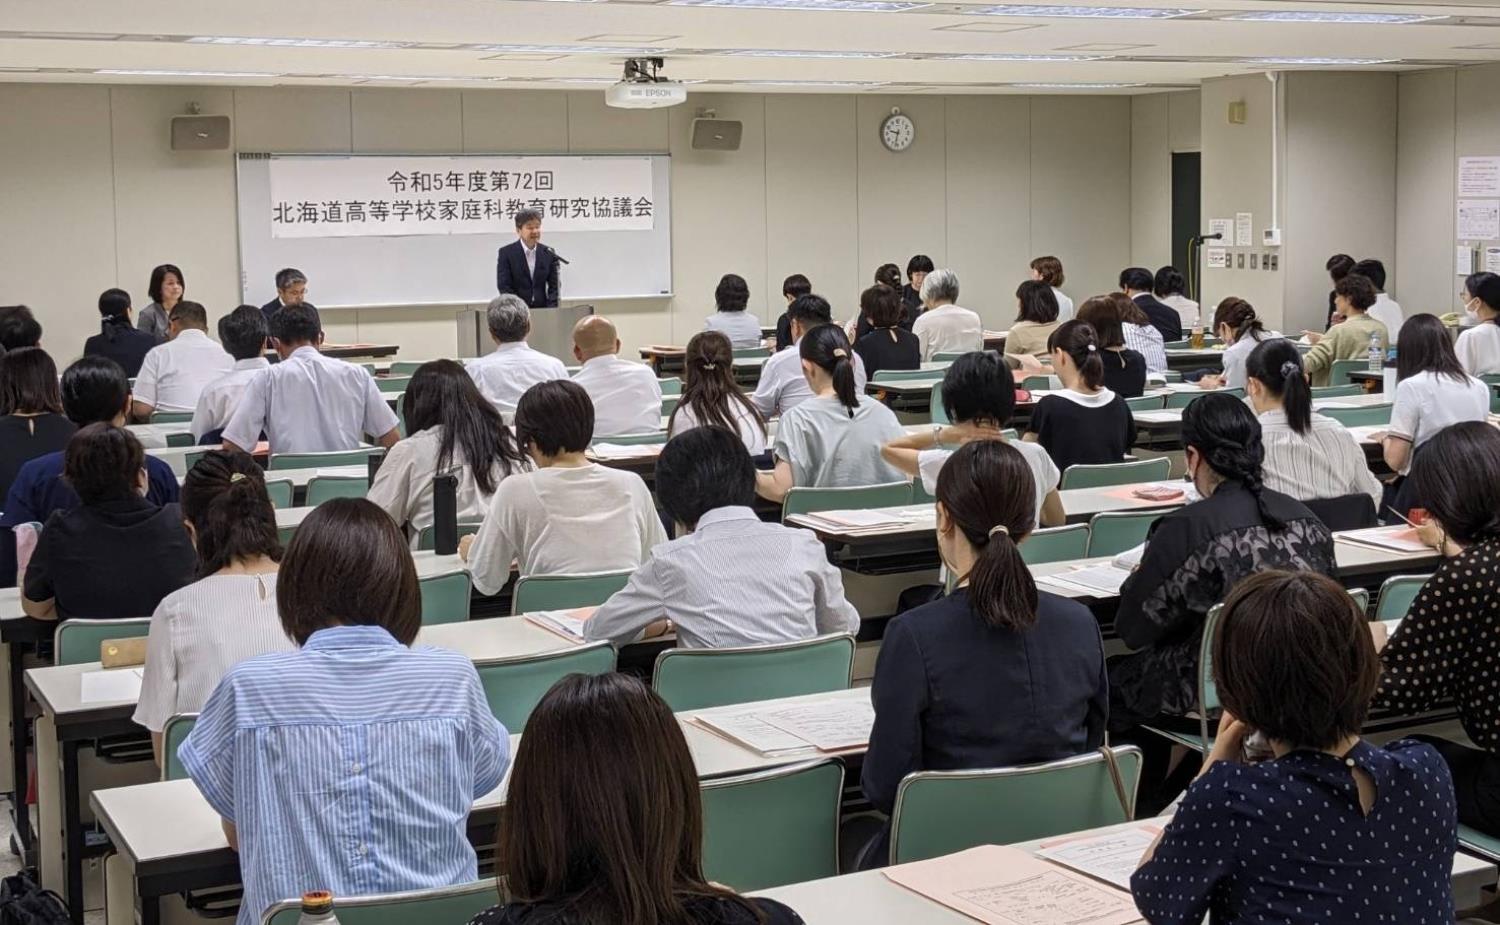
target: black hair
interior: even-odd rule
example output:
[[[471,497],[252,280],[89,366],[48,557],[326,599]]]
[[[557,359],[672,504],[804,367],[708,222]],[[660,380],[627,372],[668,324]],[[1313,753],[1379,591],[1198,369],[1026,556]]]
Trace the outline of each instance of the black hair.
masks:
[[[1361,311],[1367,311],[1375,303],[1377,294],[1375,285],[1365,276],[1352,272],[1335,282],[1334,293],[1348,300],[1352,307]]]
[[[928,255],[918,254],[911,257],[908,262],[906,268],[907,279],[909,280],[913,274],[918,272],[927,273],[933,272],[935,268],[935,264]]]
[[[784,279],[782,286],[782,295],[794,299],[811,293],[812,289],[809,279],[804,274],[791,274]]]
[[[1409,475],[1415,496],[1421,499],[1429,512],[1451,538],[1465,545],[1470,545],[1500,536],[1500,431],[1486,421],[1471,421],[1450,425],[1437,432],[1414,457]]]
[[[1194,399],[1183,411],[1181,429],[1183,446],[1195,448],[1212,470],[1226,480],[1238,481],[1254,495],[1261,517],[1272,530],[1280,532],[1287,524],[1270,511],[1263,496],[1262,471],[1264,451],[1260,424],[1243,400],[1221,392],[1211,392]]]
[[[809,293],[798,297],[792,302],[787,311],[790,320],[801,322],[806,328],[821,324],[832,323],[832,311],[830,303],[821,296]]]
[[[904,320],[905,312],[898,289],[885,284],[878,283],[862,291],[860,298],[860,314],[869,321],[872,328],[895,328]],[[893,332],[890,337],[896,338]]]
[[[1290,427],[1296,434],[1305,435],[1310,427],[1312,410],[1310,389],[1305,374],[1300,352],[1292,342],[1283,338],[1271,338],[1259,343],[1250,353],[1246,361],[1246,375],[1261,383],[1268,393],[1281,401]]]
[[[1401,381],[1423,372],[1449,377],[1461,383],[1467,382],[1468,376],[1459,360],[1445,327],[1435,315],[1421,313],[1404,320],[1397,339],[1397,380]]]
[[[1027,321],[1039,324],[1046,324],[1057,321],[1059,310],[1057,301],[1051,286],[1043,280],[1026,280],[1019,284],[1015,294],[1019,304],[1017,321]]]
[[[1155,283],[1154,276],[1148,269],[1140,267],[1132,267],[1124,270],[1120,273],[1118,284],[1122,289],[1143,292],[1152,292]]]
[[[901,272],[899,266],[893,263],[887,263],[879,266],[876,270],[873,278],[875,283],[884,285],[899,292],[901,285]]]
[[[278,290],[285,290],[299,282],[307,283],[307,276],[299,269],[288,267],[277,272],[275,276],[275,285]]]
[[[1387,277],[1385,267],[1380,260],[1367,258],[1359,261],[1351,268],[1350,272],[1364,277],[1372,283],[1379,292],[1384,290]]]
[[[177,266],[170,264],[163,264],[152,269],[148,286],[148,295],[153,302],[158,303],[162,302],[162,290],[168,274],[174,276],[183,290],[181,297],[185,297],[185,277]]]
[[[1477,299],[1493,311],[1500,313],[1500,279],[1495,273],[1482,271],[1467,276],[1464,285],[1464,290],[1473,298]],[[1500,314],[1491,320],[1495,323],[1500,325]]]
[[[1073,360],[1083,381],[1089,388],[1097,390],[1103,387],[1103,359],[1099,354],[1098,333],[1087,323],[1077,319],[1071,319],[1053,330],[1048,338],[1047,347],[1049,352],[1060,349]]]
[[[450,358],[425,362],[415,370],[402,397],[403,412],[409,433],[414,434],[436,426],[442,427],[436,469],[440,474],[455,466],[455,450],[461,450],[463,460],[470,469],[481,494],[490,495],[499,487],[493,470],[497,462],[506,476],[525,467],[527,459],[498,411],[481,393],[462,365]]]
[[[741,276],[734,274],[726,274],[720,280],[715,291],[716,309],[721,312],[737,312],[746,310],[750,295],[747,283]]]
[[[56,365],[51,358],[41,347],[23,347],[0,355],[0,415],[48,413],[61,414],[62,408]]]
[[[308,344],[316,345],[322,332],[320,316],[315,307],[306,302],[293,305],[284,306],[274,313],[270,321],[270,335],[283,345]]]
[[[1031,627],[1037,619],[1038,595],[1034,580],[1017,546],[1031,531],[1035,522],[1035,486],[1030,467],[1017,449],[1001,441],[981,440],[965,444],[947,460],[937,476],[936,501],[976,551],[976,559],[967,577],[970,606],[993,628],[1019,632]]]
[[[516,213],[514,220],[516,229],[519,230],[523,228],[528,224],[534,221],[539,223],[543,221],[543,216],[540,210],[534,209],[522,209]]]
[[[269,327],[264,314],[257,306],[241,305],[218,321],[217,330],[222,347],[236,360],[252,359],[263,355]]]
[[[748,507],[754,504],[756,471],[754,464],[738,433],[719,426],[699,426],[671,438],[662,449],[656,467],[656,489],[658,501],[669,516],[690,529],[695,528],[703,514],[718,508],[733,506]]]
[[[109,422],[122,412],[130,393],[129,382],[124,370],[115,360],[95,355],[80,358],[65,369],[61,381],[61,395],[64,412],[71,421],[80,427],[97,422]]]
[[[583,388],[570,380],[556,380],[539,383],[530,387],[518,400],[514,417],[515,435],[521,448],[533,443],[542,455],[553,457],[565,452],[581,452],[587,449],[593,438],[595,414],[592,400]]]
[[[1186,282],[1184,274],[1174,266],[1163,266],[1156,271],[1153,281],[1153,292],[1156,297],[1163,298],[1173,295],[1183,295],[1186,289]]]
[[[14,306],[0,306],[0,347],[7,351],[27,347],[39,346],[43,332],[42,327],[26,304]]]
[[[128,431],[105,422],[96,422],[83,427],[71,437],[64,451],[63,476],[83,503],[89,505],[128,498],[135,493],[138,475],[144,463],[144,450],[135,436]]]
[[[182,300],[177,303],[170,312],[169,321],[183,328],[197,329],[207,331],[207,313],[204,306],[194,301]]]
[[[994,351],[976,351],[963,354],[954,360],[944,375],[940,389],[942,406],[953,423],[989,422],[1003,428],[1012,416],[1015,405],[1015,383],[1009,367]]]
[[[1237,341],[1248,336],[1259,342],[1265,334],[1264,324],[1257,318],[1253,305],[1241,298],[1230,296],[1222,300],[1216,308],[1213,320],[1213,330],[1216,335],[1220,326],[1228,326],[1233,333],[1233,340]]]
[[[1335,254],[1326,260],[1325,267],[1334,283],[1343,278],[1357,265],[1355,259],[1346,254]]]
[[[845,406],[851,419],[859,404],[853,354],[845,334],[839,326],[832,324],[820,324],[806,331],[799,345],[799,352],[801,359],[812,363],[830,374],[838,400]],[[814,295],[794,302],[794,309],[806,299],[816,299]]]
[[[106,289],[98,298],[98,308],[101,318],[101,332],[107,341],[112,342],[116,339],[120,331],[129,327],[128,311],[131,307],[131,297],[125,290],[117,288]]]
[[[738,434],[734,405],[748,413],[764,435],[766,427],[763,417],[735,380],[733,368],[733,351],[729,339],[719,331],[703,331],[693,336],[685,348],[683,393],[668,420],[667,432],[672,432],[679,411],[689,408],[698,425],[720,426]]]
[[[279,562],[282,554],[273,506],[267,491],[263,472],[250,455],[242,451],[209,450],[189,471],[183,481],[180,500],[184,519],[192,524],[195,545],[199,560],[199,578],[212,575],[236,562],[262,556]]]

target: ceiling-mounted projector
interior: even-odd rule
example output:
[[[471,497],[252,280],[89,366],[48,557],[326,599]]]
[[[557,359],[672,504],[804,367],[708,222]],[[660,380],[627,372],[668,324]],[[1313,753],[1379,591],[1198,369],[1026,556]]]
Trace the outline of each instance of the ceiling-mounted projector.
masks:
[[[661,79],[658,72],[664,64],[664,59],[657,57],[647,58],[630,58],[625,60],[622,80],[605,90],[606,103],[609,107],[627,109],[650,109],[667,107],[684,103],[688,97],[685,85]]]

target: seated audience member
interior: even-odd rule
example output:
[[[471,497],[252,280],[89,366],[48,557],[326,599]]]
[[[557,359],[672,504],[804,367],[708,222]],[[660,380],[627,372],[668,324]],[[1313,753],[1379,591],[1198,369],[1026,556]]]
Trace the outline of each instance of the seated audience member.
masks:
[[[1111,660],[1110,728],[1121,731],[1163,715],[1182,716],[1197,709],[1196,672],[1203,625],[1207,612],[1247,575],[1272,568],[1297,569],[1330,574],[1334,566],[1333,541],[1326,526],[1299,501],[1262,486],[1263,449],[1259,424],[1244,402],[1230,395],[1209,393],[1193,401],[1182,412],[1182,437],[1188,472],[1202,500],[1163,514],[1153,527],[1140,565],[1122,585],[1115,630],[1132,653]]]
[[[1450,877],[1457,844],[1452,780],[1437,751],[1409,738],[1379,748],[1359,737],[1381,672],[1366,617],[1336,581],[1316,574],[1266,570],[1239,583],[1226,601],[1213,647],[1213,673],[1224,714],[1206,765],[1130,882],[1136,905],[1149,925],[1294,922],[1453,922],[1454,910]],[[1265,756],[1246,759],[1247,743]]]
[[[1329,384],[1331,368],[1334,361],[1366,358],[1373,339],[1383,354],[1391,344],[1386,326],[1368,315],[1367,311],[1374,303],[1376,294],[1373,285],[1365,277],[1351,273],[1335,283],[1335,307],[1345,320],[1330,327],[1326,333],[1303,332],[1313,346],[1304,356],[1304,365],[1313,386],[1325,386]]]
[[[790,306],[800,297],[811,294],[812,288],[809,279],[804,274],[792,274],[783,281],[782,293],[788,309],[779,316],[776,325],[776,338],[775,351],[780,352],[794,345],[795,341],[791,326]]]
[[[139,329],[153,338],[154,343],[161,343],[167,340],[170,323],[170,313],[185,296],[185,277],[177,266],[163,263],[152,270],[148,286],[148,295],[151,301],[140,313]]]
[[[197,302],[182,301],[173,309],[166,342],[155,347],[146,355],[135,383],[133,414],[140,420],[147,420],[154,411],[177,413],[193,412],[204,389],[233,370],[235,361],[220,345],[206,336],[207,313]]]
[[[906,269],[908,283],[899,289],[904,312],[902,328],[910,332],[923,309],[921,294],[921,288],[927,274],[934,270],[934,264],[929,256],[918,254],[909,259]]]
[[[1103,385],[1103,360],[1095,332],[1088,324],[1076,319],[1060,326],[1049,339],[1053,368],[1064,388],[1041,397],[1035,407],[1023,439],[1042,445],[1060,472],[1072,465],[1121,462],[1135,439],[1134,419],[1124,399]]]
[[[1383,668],[1374,706],[1406,716],[1456,704],[1464,734],[1476,747],[1436,737],[1417,737],[1436,748],[1452,771],[1459,821],[1492,835],[1500,834],[1500,792],[1492,785],[1500,774],[1500,715],[1496,711],[1493,692],[1500,679],[1500,632],[1496,632],[1500,609],[1500,517],[1500,431],[1486,423],[1468,422],[1450,426],[1433,437],[1429,450],[1415,461],[1410,476],[1430,515],[1417,534],[1445,558],[1427,581],[1381,652]]]
[[[1013,355],[1029,354],[1039,358],[1048,354],[1047,339],[1059,325],[1059,307],[1052,289],[1043,281],[1029,280],[1020,284],[1015,293],[1019,308],[1016,320],[1012,325],[1005,340],[1004,353]]]
[[[1122,336],[1127,347],[1141,354],[1145,361],[1148,373],[1164,373],[1168,368],[1162,335],[1138,303],[1123,293],[1113,293],[1109,296],[1115,305],[1121,321]]]
[[[959,297],[959,279],[951,269],[939,269],[928,274],[923,280],[922,297],[925,308],[911,330],[919,339],[923,362],[930,361],[939,353],[960,353],[984,349],[983,325],[977,313],[956,304]]]
[[[583,365],[571,379],[587,392],[595,407],[594,432],[597,438],[655,433],[660,429],[662,398],[660,383],[651,367],[619,357],[621,345],[614,325],[603,316],[591,315],[580,320],[573,329],[574,356]]]
[[[343,360],[324,356],[318,348],[324,339],[320,318],[314,306],[300,304],[286,306],[274,314],[269,329],[281,361],[250,380],[222,436],[226,448],[252,450],[264,431],[272,453],[347,451],[357,449],[368,434],[387,449],[399,441],[398,420],[368,370]]]
[[[813,393],[803,372],[802,357],[798,350],[781,350],[765,361],[757,387],[750,399],[765,418],[784,415],[799,404],[813,397]],[[817,326],[832,323],[832,309],[827,301],[814,293],[799,297],[787,310],[792,322],[793,346],[799,345],[805,333]],[[863,393],[867,377],[863,362],[856,352],[853,357],[856,390]]]
[[[112,288],[104,291],[98,299],[98,307],[101,318],[101,332],[87,338],[83,352],[85,356],[105,356],[120,364],[129,378],[138,375],[145,357],[160,341],[151,333],[134,327],[131,322],[131,298],[123,289]]]
[[[1416,314],[1403,325],[1397,348],[1397,380],[1389,427],[1383,442],[1384,462],[1401,476],[1409,470],[1413,456],[1429,440],[1444,428],[1459,422],[1488,420],[1490,388],[1486,383],[1466,373],[1457,358],[1445,327],[1435,315]]]
[[[1467,374],[1475,377],[1500,373],[1500,277],[1488,271],[1467,276],[1461,295],[1466,316],[1465,327],[1456,339],[1455,352]]]
[[[1051,288],[1058,307],[1057,322],[1062,323],[1074,318],[1074,301],[1060,289],[1065,281],[1064,268],[1059,258],[1049,255],[1032,259],[1030,263],[1033,280],[1042,282]]]
[[[23,465],[35,458],[62,450],[78,427],[63,414],[56,366],[49,355],[39,347],[28,347],[0,354],[0,498],[5,498]],[[10,536],[2,536],[0,542],[8,541]]]
[[[219,340],[234,362],[232,370],[204,388],[198,400],[190,426],[191,433],[197,442],[217,442],[216,436],[228,425],[250,381],[270,365],[264,354],[267,345],[268,329],[264,314],[253,305],[241,305],[218,321]]]
[[[57,450],[32,459],[21,467],[10,487],[0,519],[0,586],[9,587],[16,584],[16,551],[11,531],[15,526],[30,522],[45,523],[54,511],[70,510],[79,504],[79,497],[64,476],[64,450]],[[83,357],[64,370],[61,382],[62,407],[69,420],[79,428],[97,422],[106,422],[118,427],[124,425],[131,402],[128,380],[117,363],[104,357]],[[148,485],[146,497],[153,505],[162,506],[178,501],[179,485],[169,463],[148,454],[144,460]]]
[[[277,568],[282,553],[274,513],[261,468],[245,453],[211,450],[188,472],[182,487],[181,515],[197,553],[197,580],[165,596],[152,615],[140,697],[133,720],[151,731],[157,765],[163,764],[162,731],[172,715],[200,712],[220,680],[234,665],[252,656],[295,648],[281,626],[276,603]],[[264,316],[252,306],[256,318],[263,324]]]
[[[668,420],[667,429],[669,436],[676,436],[695,428],[708,425],[722,427],[738,434],[746,450],[753,456],[759,456],[767,450],[768,431],[765,421],[735,380],[730,342],[724,334],[716,331],[705,331],[694,335],[687,344],[684,360],[685,380],[681,397]]]
[[[158,506],[144,496],[147,480],[142,446],[130,432],[105,422],[84,426],[67,444],[63,474],[80,500],[79,506],[50,513],[20,584],[22,609],[29,616],[46,620],[75,618],[106,619],[149,616],[164,597],[192,580],[197,561],[177,504]]]
[[[284,307],[305,304],[308,282],[306,275],[301,271],[294,268],[284,268],[276,273],[275,282],[277,297],[260,307],[269,325],[276,314]]]
[[[663,449],[656,467],[657,497],[664,511],[681,527],[678,538],[654,548],[623,589],[612,596],[584,625],[587,639],[628,643],[665,617],[677,633],[677,645],[692,648],[732,647],[798,641],[825,634],[857,632],[861,618],[845,598],[840,570],[828,562],[825,550],[812,532],[761,521],[753,509],[756,469],[734,432],[718,427],[700,427],[672,439]]]
[[[1200,323],[1200,303],[1186,297],[1186,279],[1181,271],[1171,266],[1163,266],[1157,270],[1153,280],[1153,294],[1158,301],[1177,312],[1182,330],[1189,330]]]
[[[0,306],[0,353],[25,347],[39,347],[42,335],[42,328],[29,307],[24,305]]]
[[[221,816],[226,836],[238,853],[244,892],[237,922],[255,925],[270,905],[315,886],[344,897],[472,883],[478,876],[476,855],[466,835],[472,802],[500,785],[509,762],[509,734],[495,718],[470,658],[444,649],[412,645],[420,628],[420,596],[415,566],[401,534],[386,515],[366,500],[341,498],[322,503],[299,527],[284,554],[276,585],[276,604],[283,630],[299,649],[249,658],[231,669],[209,698],[178,756],[207,803]],[[336,793],[339,825],[310,825],[308,820],[327,819]]]
[[[469,565],[474,586],[487,595],[497,594],[510,579],[512,561],[518,562],[521,576],[575,574],[634,569],[647,559],[652,548],[668,538],[644,481],[636,474],[589,462],[584,453],[592,441],[594,406],[587,393],[574,382],[562,381],[536,384],[523,395],[515,413],[515,437],[537,466],[534,470],[517,473],[501,481],[479,532],[462,540],[459,551]]]
[[[860,339],[872,332],[875,327],[870,314],[872,306],[866,304],[862,296],[856,320],[845,326],[846,335],[852,344],[857,346]],[[901,305],[899,294],[902,287],[900,269],[896,264],[886,263],[878,267],[874,275],[873,282],[874,288],[886,288],[897,295],[897,305]],[[899,327],[905,324],[905,312],[901,310],[895,326]]]
[[[682,729],[667,704],[642,681],[623,673],[593,676],[574,674],[563,679],[544,695],[527,721],[527,733],[518,744],[499,836],[495,873],[506,888],[509,903],[480,912],[469,925],[572,925],[576,923],[672,923],[676,925],[802,925],[800,916],[775,900],[741,897],[705,878],[702,859],[703,816],[698,775]]]
[[[910,773],[927,770],[963,770],[1023,765],[1064,758],[1099,748],[1104,742],[1108,696],[1104,651],[1097,620],[1083,604],[1038,591],[1018,547],[1032,531],[1036,518],[1030,465],[1014,446],[987,439],[965,445],[943,465],[936,491],[937,537],[941,558],[958,585],[951,594],[897,616],[886,626],[870,693],[876,716],[862,770],[862,791],[877,810],[890,814],[900,783]],[[883,838],[865,852],[863,866],[883,865],[888,851]]]
[[[956,448],[971,442],[993,439],[1013,446],[1027,463],[1035,490],[1034,506],[1038,526],[1059,526],[1065,524],[1065,515],[1057,488],[1061,474],[1044,448],[1036,443],[1006,441],[1002,433],[1015,409],[1015,390],[1012,374],[1004,362],[991,351],[969,353],[957,358],[945,373],[939,394],[950,425],[912,433],[887,442],[881,450],[884,459],[905,473],[918,478],[927,495],[936,495],[939,473]]]
[[[1216,308],[1213,320],[1213,333],[1227,345],[1222,355],[1222,375],[1207,375],[1198,380],[1201,388],[1246,388],[1246,361],[1251,352],[1260,344],[1268,340],[1282,337],[1279,333],[1267,330],[1257,317],[1254,308],[1245,300],[1235,297],[1227,297]]]
[[[1336,254],[1328,259],[1325,264],[1325,268],[1329,274],[1331,282],[1334,286],[1352,270],[1357,262],[1347,254]],[[1345,320],[1345,316],[1340,312],[1336,304],[1336,289],[1330,289],[1328,296],[1328,313],[1325,330]],[[1303,331],[1304,334],[1313,334],[1318,332]]]
[[[1332,498],[1361,493],[1368,494],[1378,512],[1384,488],[1370,470],[1362,447],[1344,424],[1312,410],[1311,395],[1296,346],[1284,338],[1272,338],[1255,347],[1246,359],[1247,395],[1259,419],[1264,447],[1263,480],[1266,487],[1301,501]]]
[[[406,526],[415,546],[422,530],[434,525],[433,482],[439,473],[457,476],[457,520],[481,521],[489,510],[491,499],[503,478],[530,468],[530,459],[522,452],[499,412],[485,400],[459,363],[443,358],[422,364],[413,374],[402,398],[408,436],[389,449],[367,493],[367,499],[387,512],[396,524]]]
[[[513,412],[521,395],[538,382],[568,379],[569,374],[561,360],[533,349],[527,342],[531,327],[530,310],[520,296],[505,293],[490,301],[486,313],[489,332],[496,345],[492,352],[466,363],[466,369],[486,399],[502,412]]]
[[[879,450],[884,443],[905,433],[888,406],[856,390],[855,358],[841,329],[831,324],[811,328],[799,341],[798,348],[803,372],[813,395],[781,416],[773,446],[775,469],[757,474],[759,495],[780,503],[793,487],[852,487],[903,481],[902,473],[881,458]]]
[[[867,376],[873,377],[882,370],[917,370],[921,365],[921,352],[918,337],[903,327],[904,310],[896,290],[884,285],[877,285],[864,290],[860,298],[861,316],[868,319],[870,329],[854,345],[855,352],[861,358]]]
[[[1404,325],[1404,316],[1401,306],[1385,292],[1386,272],[1382,262],[1375,259],[1364,259],[1355,264],[1350,273],[1366,277],[1374,287],[1376,295],[1374,302],[1368,311],[1371,318],[1385,325],[1392,343],[1399,342],[1400,333]]]
[[[1126,346],[1120,308],[1110,296],[1088,298],[1079,308],[1077,318],[1094,328],[1103,366],[1103,386],[1124,398],[1140,397],[1146,388],[1147,364],[1141,353]]]
[[[1163,342],[1180,341],[1183,337],[1183,330],[1180,316],[1177,311],[1158,300],[1153,293],[1155,286],[1155,277],[1148,269],[1133,266],[1122,271],[1117,283],[1127,297],[1134,301],[1160,335]]]
[[[759,348],[762,339],[759,319],[746,310],[750,295],[747,283],[742,277],[734,274],[726,274],[721,278],[715,291],[716,314],[707,319],[704,326],[706,331],[716,331],[728,337],[733,348]]]

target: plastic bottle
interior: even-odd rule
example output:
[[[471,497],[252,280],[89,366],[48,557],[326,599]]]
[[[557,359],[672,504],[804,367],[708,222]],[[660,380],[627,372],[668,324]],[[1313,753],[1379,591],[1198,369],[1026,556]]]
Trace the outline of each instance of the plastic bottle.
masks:
[[[1201,324],[1194,324],[1190,330],[1190,348],[1197,350],[1204,349],[1205,344],[1204,329]]]
[[[298,925],[338,925],[338,920],[333,909],[333,898],[332,893],[325,891],[312,891],[303,893],[301,904],[301,911],[298,921]]]
[[[1384,366],[1385,355],[1382,349],[1380,337],[1378,332],[1372,331],[1370,335],[1368,354],[1368,370],[1377,374],[1381,372]]]

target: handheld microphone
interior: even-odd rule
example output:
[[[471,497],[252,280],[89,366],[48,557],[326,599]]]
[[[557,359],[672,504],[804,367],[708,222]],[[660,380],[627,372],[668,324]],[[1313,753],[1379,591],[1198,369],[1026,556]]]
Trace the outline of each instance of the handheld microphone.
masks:
[[[1194,240],[1199,243],[1210,240],[1221,240],[1223,237],[1222,233],[1213,233],[1211,234],[1202,234],[1194,236]]]
[[[570,261],[558,254],[551,246],[544,244],[540,245],[560,263],[565,265],[570,264]]]

